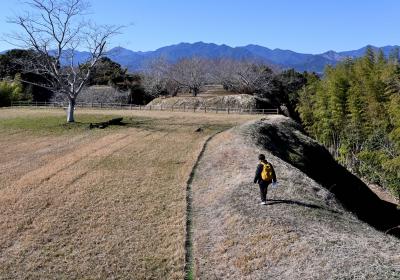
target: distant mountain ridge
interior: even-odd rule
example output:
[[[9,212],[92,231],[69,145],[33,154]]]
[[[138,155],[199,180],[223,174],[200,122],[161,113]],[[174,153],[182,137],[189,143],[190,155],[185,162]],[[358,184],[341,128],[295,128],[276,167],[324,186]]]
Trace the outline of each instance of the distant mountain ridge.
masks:
[[[220,58],[226,58],[238,60],[243,60],[247,59],[261,61],[271,65],[275,65],[281,68],[293,68],[299,71],[313,71],[318,73],[322,73],[326,65],[334,65],[346,58],[356,58],[364,55],[368,46],[355,50],[338,52],[332,50],[319,54],[310,54],[298,53],[290,50],[272,49],[257,45],[250,45],[239,47],[231,47],[223,44],[219,45],[212,43],[197,42],[195,43],[181,43],[160,48],[154,51],[142,52],[136,52],[119,47],[111,50],[108,56],[113,60],[128,68],[131,71],[137,71],[143,69],[149,61],[161,57],[171,62],[175,62],[182,58],[193,57],[201,57],[211,59]],[[371,46],[375,51],[382,49],[387,57],[391,51],[399,46],[395,45],[380,47]]]
[[[173,63],[183,58],[194,57],[200,57],[210,59],[220,59],[224,58],[238,60],[252,60],[264,62],[270,65],[274,65],[282,69],[293,68],[299,71],[310,71],[322,73],[326,65],[335,65],[340,61],[348,57],[353,58],[363,56],[368,46],[356,50],[337,52],[332,50],[319,54],[307,54],[295,52],[290,50],[274,49],[252,44],[246,46],[236,47],[231,47],[225,44],[219,45],[212,43],[197,42],[195,43],[183,43],[162,47],[154,51],[140,52],[142,51],[134,51],[120,47],[113,48],[109,51],[107,56],[111,59],[125,67],[130,71],[139,71],[144,69],[149,62],[157,58],[162,57],[168,61]],[[381,49],[387,57],[391,51],[399,46],[395,45],[390,45],[381,47],[370,46],[376,51]],[[77,59],[77,63],[81,63],[85,61],[90,54],[86,52],[78,52],[74,55]]]

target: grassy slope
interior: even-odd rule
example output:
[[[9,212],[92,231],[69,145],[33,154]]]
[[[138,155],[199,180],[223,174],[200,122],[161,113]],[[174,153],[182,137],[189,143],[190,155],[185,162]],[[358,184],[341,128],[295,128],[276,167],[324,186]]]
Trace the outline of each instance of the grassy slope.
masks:
[[[253,139],[248,136],[248,125],[222,133],[215,137],[209,144],[196,172],[192,186],[193,198],[195,275],[200,279],[271,279],[398,279],[400,272],[399,240],[379,232],[347,212],[341,206],[326,190],[299,170],[255,145]],[[280,185],[279,189],[269,190],[269,206],[260,206],[258,186],[252,183],[254,171],[257,164],[257,155],[262,151],[275,166]],[[268,121],[273,122],[281,117],[270,117]]]
[[[81,124],[73,125],[66,129],[63,123],[64,112],[56,110],[1,110],[0,115],[0,146],[2,153],[0,164],[0,279],[102,279],[116,276],[120,279],[182,279],[184,262],[185,214],[185,183],[205,139],[209,135],[255,117],[239,116],[233,117],[197,114],[180,114],[141,112],[103,111],[77,111],[77,119]],[[122,114],[128,124],[124,127],[111,128],[104,130],[86,130],[87,123],[105,119]],[[199,127],[203,127],[203,133],[193,133]]]

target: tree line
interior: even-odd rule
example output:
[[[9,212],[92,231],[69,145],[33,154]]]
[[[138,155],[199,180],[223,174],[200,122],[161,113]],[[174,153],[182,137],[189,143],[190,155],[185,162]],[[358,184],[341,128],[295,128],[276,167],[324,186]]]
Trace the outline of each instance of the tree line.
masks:
[[[182,59],[176,62],[172,63],[160,58],[153,60],[141,71],[137,73],[132,73],[107,57],[101,57],[91,70],[86,83],[87,88],[94,85],[107,85],[113,87],[116,91],[107,91],[107,96],[91,90],[83,90],[77,98],[78,101],[87,102],[121,102],[131,104],[143,105],[160,96],[176,96],[181,93],[190,94],[194,96],[201,94],[206,84],[218,84],[223,85],[224,89],[233,93],[256,95],[265,106],[277,107],[283,104],[291,116],[298,119],[295,109],[297,100],[297,91],[305,84],[308,77],[316,74],[300,73],[294,70],[276,71],[269,66],[256,61],[240,61],[225,59],[207,59],[195,57]],[[6,84],[14,84],[18,83],[22,94],[18,95],[4,94],[9,97],[0,102],[0,106],[7,106],[12,101],[61,101],[66,99],[66,95],[62,92],[58,92],[39,85],[47,82],[45,75],[24,71],[23,64],[32,63],[32,57],[38,57],[33,50],[11,50],[0,56],[0,77]],[[75,67],[84,68],[88,65],[83,64]]]
[[[367,48],[365,56],[358,59],[348,59],[340,63],[335,67],[327,66],[322,79],[315,76],[308,79],[307,82],[299,92],[297,110],[304,126],[308,133],[326,146],[339,162],[355,173],[371,182],[388,188],[396,195],[400,197],[400,75],[399,50],[394,50],[387,59],[382,51],[375,52],[372,48]]]

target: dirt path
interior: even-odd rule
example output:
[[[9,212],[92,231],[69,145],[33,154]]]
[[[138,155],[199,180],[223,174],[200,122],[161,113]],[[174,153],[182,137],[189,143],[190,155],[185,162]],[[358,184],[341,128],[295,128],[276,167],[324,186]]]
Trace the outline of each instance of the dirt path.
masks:
[[[185,280],[193,279],[194,267],[193,242],[193,203],[192,186],[195,174],[196,174],[200,161],[201,161],[209,143],[215,136],[223,132],[218,132],[210,136],[205,140],[201,150],[198,155],[189,175],[186,185],[186,225],[185,248]]]
[[[242,128],[235,128],[218,135],[210,141],[198,165],[192,184],[193,204],[193,250],[196,279],[342,279],[355,276],[390,279],[400,271],[400,267],[396,266],[399,261],[395,248],[400,245],[399,241],[375,230],[344,211],[324,189],[297,169],[255,146],[245,135],[247,131]],[[258,187],[252,182],[257,161],[257,154],[263,152],[276,168],[280,187],[268,192],[269,205],[264,206],[259,205]]]

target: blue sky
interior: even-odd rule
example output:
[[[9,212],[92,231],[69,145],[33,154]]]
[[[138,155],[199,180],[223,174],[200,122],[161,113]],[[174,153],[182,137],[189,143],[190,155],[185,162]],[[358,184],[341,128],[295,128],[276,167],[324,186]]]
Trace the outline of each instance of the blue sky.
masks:
[[[92,0],[91,16],[96,23],[129,25],[122,33],[111,42],[111,46],[120,46],[134,50],[148,51],[164,46],[181,42],[194,42],[201,41],[234,46],[241,46],[249,44],[257,44],[271,48],[291,49],[298,52],[309,53],[320,53],[332,49],[338,51],[357,49],[368,44],[379,46],[400,44],[400,15],[400,0],[336,0],[327,1],[305,0],[299,1],[279,0],[230,0],[199,0],[195,1],[171,0]],[[21,0],[8,0],[1,3],[0,16],[0,35],[16,28],[6,22],[8,17],[22,10]],[[4,42],[0,42],[0,51],[11,48]]]

